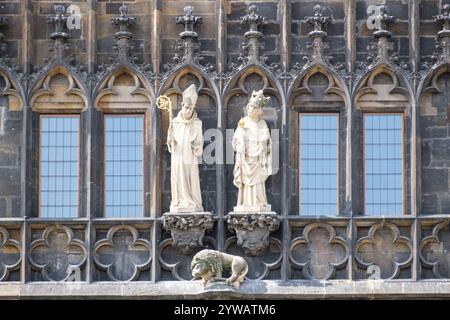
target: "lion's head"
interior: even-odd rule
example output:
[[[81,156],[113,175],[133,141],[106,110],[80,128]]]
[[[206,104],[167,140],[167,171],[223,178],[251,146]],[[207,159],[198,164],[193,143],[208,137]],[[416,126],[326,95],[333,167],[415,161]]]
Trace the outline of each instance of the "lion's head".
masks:
[[[199,252],[193,257],[191,264],[192,276],[196,278],[202,278],[207,281],[212,277],[222,270],[221,260],[216,251],[206,249]]]

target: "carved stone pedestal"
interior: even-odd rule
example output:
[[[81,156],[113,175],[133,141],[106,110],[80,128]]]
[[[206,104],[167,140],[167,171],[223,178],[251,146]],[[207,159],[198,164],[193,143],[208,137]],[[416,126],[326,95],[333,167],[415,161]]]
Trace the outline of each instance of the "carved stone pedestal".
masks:
[[[270,232],[275,231],[279,228],[280,223],[275,212],[246,213],[238,212],[230,212],[227,217],[228,228],[231,232],[235,232],[238,239],[237,244],[243,248],[247,256],[261,256],[269,246],[269,240]]]
[[[164,229],[171,232],[172,240],[172,245],[179,253],[188,255],[194,252],[198,248],[203,247],[203,238],[206,230],[213,227],[212,213],[208,212],[176,213],[169,212],[163,215],[162,220],[162,224]]]
[[[224,281],[217,281],[215,282],[211,282],[207,283],[203,289],[205,291],[224,292],[235,292],[239,289],[235,287],[228,284]]]

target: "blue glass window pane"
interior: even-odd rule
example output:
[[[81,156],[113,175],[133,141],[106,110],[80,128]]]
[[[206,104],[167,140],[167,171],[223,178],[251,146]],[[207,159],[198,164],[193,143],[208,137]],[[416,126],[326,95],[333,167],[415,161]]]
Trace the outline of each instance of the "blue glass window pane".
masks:
[[[403,173],[402,158],[403,143],[402,138],[402,124],[403,118],[401,114],[390,114],[384,115],[370,114],[366,114],[364,118],[365,178],[365,214],[378,216],[383,215],[401,215],[403,206],[402,177]]]
[[[142,175],[143,161],[143,115],[105,115],[105,215],[108,217],[138,217],[143,216],[143,179]]]
[[[325,114],[321,115],[307,114],[300,114],[300,121],[300,214],[305,215],[336,215],[338,208],[337,198],[338,194],[338,124],[339,118],[337,114]]]
[[[78,181],[79,167],[79,116],[51,116],[41,115],[40,140],[40,216],[44,218],[72,218],[77,217],[79,189]]]

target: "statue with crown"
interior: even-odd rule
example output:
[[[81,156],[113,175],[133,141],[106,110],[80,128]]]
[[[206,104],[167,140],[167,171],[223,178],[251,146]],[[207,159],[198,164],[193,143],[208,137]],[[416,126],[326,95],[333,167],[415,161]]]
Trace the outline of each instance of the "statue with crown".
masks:
[[[263,90],[253,92],[245,109],[247,115],[239,121],[238,126],[233,137],[232,145],[235,152],[236,152],[233,183],[238,189],[237,205],[234,209],[235,212],[269,212],[271,208],[267,201],[265,182],[272,173],[272,146],[269,129],[265,120],[262,120],[263,108],[268,102],[270,98],[263,95]]]
[[[266,181],[272,173],[272,144],[269,127],[263,117],[263,109],[268,103],[270,98],[264,96],[263,90],[253,91],[245,109],[246,116],[241,119],[233,136],[232,145],[233,149],[236,153],[233,174],[233,184],[238,188],[237,204],[229,214],[227,222],[229,230],[236,233],[238,246],[242,247],[248,256],[261,256],[269,246],[270,240],[270,232],[277,230],[279,226],[279,220],[276,213],[272,211],[266,195]]]
[[[166,96],[160,96],[157,101],[157,107],[169,113],[169,126],[167,134],[167,148],[171,156],[171,193],[170,212],[163,214],[163,227],[172,233],[172,246],[177,248],[179,252],[186,254],[192,253],[194,249],[203,246],[202,240],[206,229],[212,228],[212,220],[211,213],[203,211],[202,199],[198,165],[198,160],[203,154],[203,144],[202,121],[197,117],[196,108],[198,96],[196,85],[192,84],[182,92],[181,109],[175,117],[172,116],[172,106],[170,98]]]

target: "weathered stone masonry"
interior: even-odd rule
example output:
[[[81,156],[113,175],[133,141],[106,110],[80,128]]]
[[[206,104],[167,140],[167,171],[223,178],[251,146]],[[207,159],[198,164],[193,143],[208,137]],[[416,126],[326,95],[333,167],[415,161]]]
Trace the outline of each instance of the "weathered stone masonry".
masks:
[[[153,0],[118,1],[112,0],[63,1],[37,0],[4,0],[0,6],[0,297],[38,297],[62,294],[70,296],[229,297],[343,297],[450,296],[449,277],[450,219],[450,8],[445,0],[341,0],[319,1],[301,0],[259,1],[195,0],[187,1]],[[280,170],[266,182],[268,198],[281,223],[270,235],[269,246],[260,256],[245,256],[250,266],[248,277],[254,281],[244,282],[238,291],[225,293],[203,292],[198,282],[185,282],[191,279],[189,264],[195,252],[183,253],[173,249],[171,234],[162,228],[161,214],[170,210],[170,157],[165,145],[168,118],[155,107],[156,98],[165,93],[177,107],[183,90],[193,82],[199,88],[198,113],[205,130],[217,127],[223,134],[236,127],[251,90],[262,89],[271,99],[264,116],[270,128],[280,130],[279,141],[273,141],[280,160]],[[103,113],[140,113],[145,115],[145,209],[142,218],[105,218],[103,211]],[[74,219],[43,219],[39,217],[39,118],[41,114],[81,114],[81,155],[79,215]],[[362,116],[366,111],[404,113],[404,215],[392,217],[364,216]],[[302,112],[339,112],[339,216],[309,217],[299,215],[298,114]],[[232,183],[233,164],[200,164],[200,175],[204,209],[213,213],[213,221],[202,241],[204,247],[244,256],[226,217],[236,203],[236,189]],[[367,26],[369,5],[387,6],[377,18],[381,27],[371,31]],[[66,12],[70,4],[79,7],[80,28],[67,29],[76,12]],[[205,147],[217,142],[219,158],[225,158],[226,143],[205,139]]]

